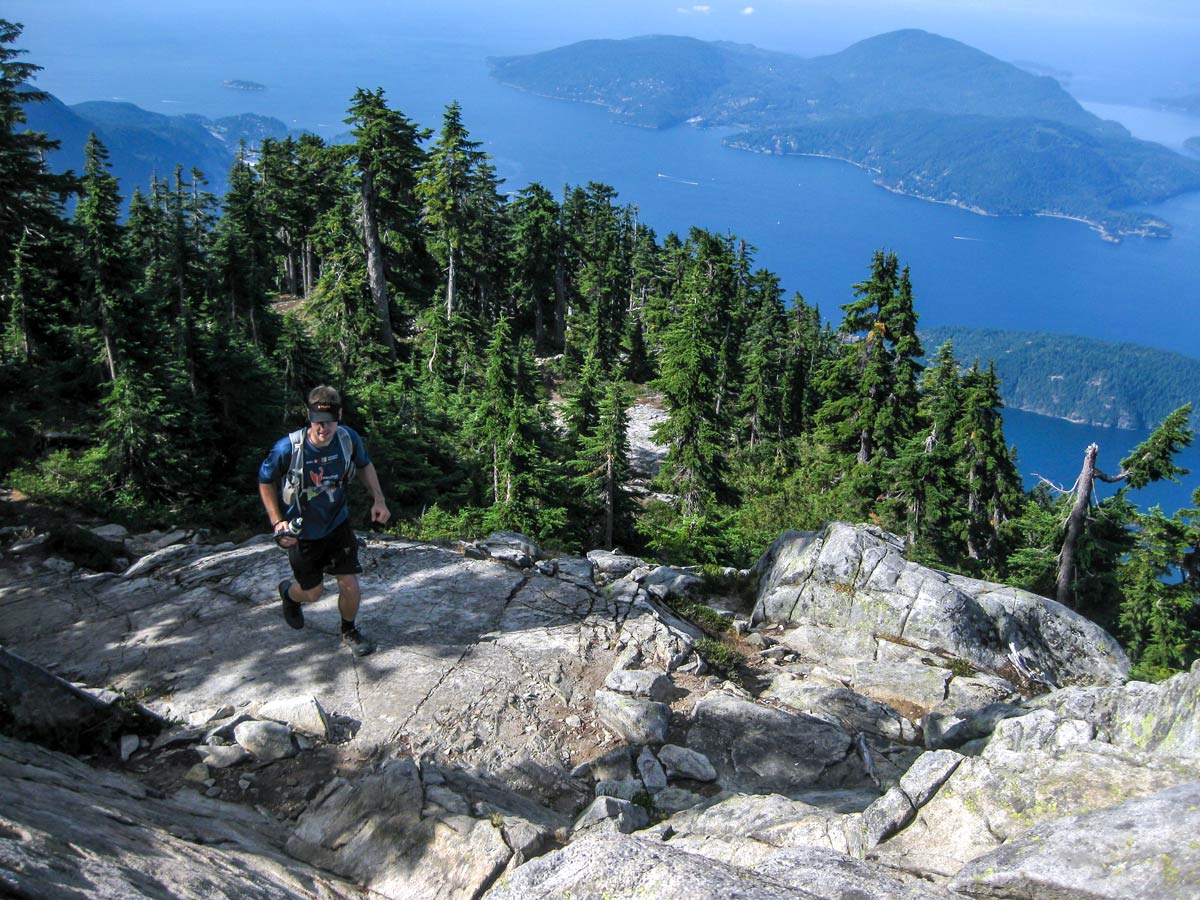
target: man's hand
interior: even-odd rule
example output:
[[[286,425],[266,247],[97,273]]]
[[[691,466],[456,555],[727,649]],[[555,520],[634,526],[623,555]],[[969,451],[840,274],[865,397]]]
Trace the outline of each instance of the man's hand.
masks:
[[[298,539],[287,532],[288,524],[287,520],[281,520],[275,524],[274,533],[274,538],[276,543],[281,547],[286,549],[297,545]]]
[[[391,516],[390,512],[383,498],[379,497],[374,500],[371,510],[371,520],[373,523],[386,524],[389,520]]]

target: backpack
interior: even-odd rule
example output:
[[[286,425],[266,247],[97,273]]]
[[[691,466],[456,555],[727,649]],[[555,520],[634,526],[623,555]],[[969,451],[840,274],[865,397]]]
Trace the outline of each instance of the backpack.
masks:
[[[298,498],[302,507],[303,465],[303,450],[306,428],[301,428],[289,434],[291,449],[290,465],[282,484],[282,498],[285,506],[290,507]],[[347,430],[339,424],[336,431],[342,457],[345,462],[345,469],[342,479],[342,484],[349,484],[356,476],[356,467],[354,462],[353,443]]]

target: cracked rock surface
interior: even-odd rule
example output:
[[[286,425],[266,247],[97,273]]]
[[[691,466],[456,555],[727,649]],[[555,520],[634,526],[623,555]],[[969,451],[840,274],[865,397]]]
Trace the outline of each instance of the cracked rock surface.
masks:
[[[782,535],[749,577],[732,572],[726,588],[619,553],[546,560],[519,534],[456,547],[391,538],[366,542],[360,627],[379,649],[359,659],[340,646],[334,596],[305,607],[305,628],[294,632],[282,619],[275,585],[289,574],[285,557],[265,539],[234,546],[142,540],[147,552],[122,575],[35,567],[27,555],[0,558],[0,779],[0,891],[35,896],[339,898],[353,896],[501,900],[548,898],[959,897],[1173,897],[1200,880],[1190,836],[1127,826],[1133,814],[1192,822],[1200,773],[1200,668],[1160,685],[1123,684],[1126,662],[1110,637],[1052,601],[922,568],[904,560],[898,539],[869,527],[831,526],[821,533]],[[735,671],[715,678],[697,650],[705,633],[678,613],[696,602],[733,615],[736,628],[719,636],[747,658]],[[1062,876],[1092,845],[1132,876],[1104,881],[1098,869]],[[255,730],[278,732],[282,756],[239,746]],[[95,737],[64,743],[73,726]]]

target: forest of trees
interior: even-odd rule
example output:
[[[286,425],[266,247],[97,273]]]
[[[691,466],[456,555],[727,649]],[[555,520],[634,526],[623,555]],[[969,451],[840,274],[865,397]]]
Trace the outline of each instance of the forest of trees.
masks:
[[[1003,430],[998,378],[990,364],[958,361],[949,342],[923,362],[911,274],[891,251],[875,252],[834,327],[798,294],[787,299],[776,275],[754,266],[752,246],[732,235],[699,230],[659,237],[606,185],[592,183],[555,192],[535,183],[509,195],[452,102],[438,131],[428,132],[390,106],[382,90],[357,90],[346,113],[352,142],[331,146],[314,136],[266,141],[236,160],[223,198],[208,193],[202,172],[178,170],[125,201],[94,135],[81,174],[54,175],[45,168],[46,136],[24,129],[20,87],[37,70],[12,47],[20,27],[0,21],[0,435],[7,443],[4,483],[45,503],[133,523],[184,521],[247,534],[265,528],[254,482],[259,462],[276,438],[303,420],[306,390],[325,381],[343,389],[348,423],[363,431],[402,532],[429,538],[473,537],[500,528],[519,530],[563,551],[615,545],[669,562],[747,565],[784,529],[814,529],[831,520],[870,522],[906,537],[912,559],[1055,596],[1120,634],[1143,677],[1161,677],[1190,663],[1200,643],[1197,512],[1138,511],[1129,493],[1155,479],[1179,476],[1172,455],[1191,440],[1190,407],[1180,408],[1110,476],[1091,455],[1073,490],[1024,492]],[[629,479],[628,409],[639,396],[666,409],[656,438],[669,449],[657,483],[636,488]],[[1096,505],[1089,488],[1096,478],[1124,483],[1115,496]]]

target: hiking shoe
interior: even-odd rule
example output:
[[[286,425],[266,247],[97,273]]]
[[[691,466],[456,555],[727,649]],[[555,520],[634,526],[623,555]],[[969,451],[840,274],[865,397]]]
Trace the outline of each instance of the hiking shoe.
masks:
[[[355,656],[363,657],[372,653],[375,649],[375,644],[361,634],[356,627],[341,633],[341,641]]]
[[[278,589],[282,603],[282,614],[288,625],[294,629],[302,629],[304,625],[304,615],[299,603],[291,599],[288,593],[291,583],[287,580],[279,582]]]

